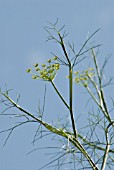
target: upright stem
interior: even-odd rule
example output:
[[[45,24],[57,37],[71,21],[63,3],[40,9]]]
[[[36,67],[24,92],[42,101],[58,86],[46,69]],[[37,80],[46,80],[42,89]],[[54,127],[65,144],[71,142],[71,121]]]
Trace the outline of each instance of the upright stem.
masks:
[[[69,108],[70,114],[72,125],[73,130],[75,138],[77,137],[77,135],[76,130],[74,117],[73,112],[72,104],[73,102],[72,103],[73,97],[72,93],[73,94],[72,90],[73,92],[73,85],[72,72],[73,68],[70,60],[65,47],[64,43],[63,38],[60,34],[58,31],[58,34],[60,39],[60,43],[63,51],[68,63],[69,67],[69,103],[70,107]]]
[[[72,67],[69,67],[69,101],[70,109],[70,113],[72,125],[73,130],[75,138],[77,137],[77,135],[76,130],[74,117],[73,112],[73,77],[72,79],[73,75],[72,76],[73,72],[72,74],[73,70]]]

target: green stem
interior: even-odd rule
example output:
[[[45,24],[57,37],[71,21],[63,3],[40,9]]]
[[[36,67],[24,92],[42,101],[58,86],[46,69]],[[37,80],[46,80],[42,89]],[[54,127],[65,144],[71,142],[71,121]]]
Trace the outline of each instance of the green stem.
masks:
[[[51,83],[58,95],[61,99],[65,105],[68,109],[69,111],[70,109],[70,108],[68,104],[66,102],[62,96],[59,92],[54,83],[53,82],[52,80]]]
[[[75,138],[77,137],[77,133],[76,130],[74,117],[73,110],[73,77],[72,79],[73,75],[72,76],[73,73],[72,72],[73,70],[71,66],[69,69],[69,99],[70,109],[70,113],[72,125],[73,130]]]
[[[58,34],[61,42],[60,43],[65,56],[68,62],[69,66],[71,66],[71,62],[70,61],[66,50],[65,47],[63,39],[60,34],[58,31]]]
[[[69,108],[70,114],[72,125],[73,130],[75,138],[77,137],[77,134],[75,124],[73,110],[72,105],[73,101],[72,103],[73,98],[73,94],[72,96],[73,92],[72,94],[73,86],[72,71],[73,68],[71,62],[69,58],[64,44],[63,37],[62,38],[59,32],[58,33],[61,43],[61,46],[63,51],[68,63],[69,69],[69,103],[70,107]]]
[[[101,170],[105,170],[106,165],[108,157],[110,146],[109,140],[108,137],[108,130],[107,128],[105,134],[106,132],[106,143],[107,141],[105,151],[103,158],[102,167],[101,165]]]
[[[111,118],[109,113],[105,99],[103,90],[102,85],[102,79],[99,69],[98,64],[94,50],[92,48],[92,53],[95,66],[98,78],[100,91],[100,99],[103,105],[105,111],[107,115],[107,120],[108,118],[109,122],[111,122]]]

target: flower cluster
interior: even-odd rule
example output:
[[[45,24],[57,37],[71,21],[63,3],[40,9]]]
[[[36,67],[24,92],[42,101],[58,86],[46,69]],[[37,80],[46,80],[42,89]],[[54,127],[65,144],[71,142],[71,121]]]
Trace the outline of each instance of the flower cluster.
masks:
[[[37,63],[36,62],[33,66],[35,70],[37,73],[38,74],[34,74],[31,72],[33,70],[30,68],[26,70],[27,73],[31,73],[33,74],[32,78],[32,79],[36,79],[40,78],[46,81],[53,81],[54,77],[55,79],[55,74],[56,76],[58,69],[59,71],[60,65],[57,61],[58,57],[56,55],[54,58],[47,60],[47,63],[46,64],[42,64],[39,68],[39,64]]]
[[[74,72],[75,76],[75,77],[74,81],[78,84],[80,84],[86,87],[87,87],[90,81],[91,77],[95,76],[94,69],[95,68],[88,68],[88,69],[83,71],[83,72],[78,71]]]

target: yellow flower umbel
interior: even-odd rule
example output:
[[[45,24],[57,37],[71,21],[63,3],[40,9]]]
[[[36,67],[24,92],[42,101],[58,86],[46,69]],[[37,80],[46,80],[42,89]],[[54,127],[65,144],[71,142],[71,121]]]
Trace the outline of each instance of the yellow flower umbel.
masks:
[[[36,79],[41,78],[42,80],[49,81],[53,81],[55,77],[55,74],[56,76],[58,69],[59,71],[60,65],[58,62],[56,62],[58,58],[56,55],[53,59],[51,59],[47,60],[47,63],[45,64],[43,63],[39,68],[39,64],[37,63],[36,63],[33,65],[35,70],[37,73],[35,74],[32,73],[33,74],[32,79]],[[31,69],[32,68],[30,68],[26,70],[27,73],[31,73]]]
[[[94,68],[88,68],[88,69],[83,71],[83,72],[78,71],[74,72],[75,76],[75,77],[74,81],[78,84],[83,85],[85,87],[87,87],[90,81],[90,78],[94,76],[95,75],[94,70]]]

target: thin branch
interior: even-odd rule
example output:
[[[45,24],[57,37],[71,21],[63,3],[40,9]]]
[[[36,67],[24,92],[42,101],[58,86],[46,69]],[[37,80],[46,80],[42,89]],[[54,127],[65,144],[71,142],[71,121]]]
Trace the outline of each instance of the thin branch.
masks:
[[[65,156],[67,153],[65,153],[63,154],[57,158],[51,161],[45,165],[38,169],[39,170],[43,169],[54,162]]]
[[[81,48],[75,58],[73,65],[74,66],[76,62],[77,56],[78,58],[81,53],[83,49],[86,45],[89,40],[101,29],[99,29],[97,30],[91,35],[90,34],[90,38],[89,36],[87,40],[86,40]]]
[[[107,105],[105,100],[104,93],[102,87],[102,80],[98,65],[95,53],[93,49],[92,48],[92,53],[95,66],[98,78],[99,82],[99,87],[100,85],[99,89],[100,87],[100,94],[101,98],[100,103],[101,101],[102,110],[105,110],[102,112],[106,112],[105,115],[107,115],[107,120],[108,118],[109,122],[111,122],[111,118],[108,111]]]
[[[65,105],[68,109],[69,111],[70,108],[66,102],[63,97],[58,90],[55,85],[53,81],[51,81],[51,83],[58,95],[61,99]]]
[[[69,64],[70,67],[71,65],[71,63],[68,56],[64,43],[62,36],[61,37],[60,32],[58,32],[58,35],[60,39],[60,43],[63,51],[67,60]]]
[[[107,114],[107,113],[99,102],[96,98],[92,92],[89,87],[86,87],[87,90],[90,95],[91,95],[95,102],[99,107],[102,111],[107,119],[108,121],[109,119],[111,123],[111,120],[109,114]]]
[[[102,167],[101,165],[101,170],[104,170],[106,166],[107,158],[108,160],[108,155],[110,147],[110,145],[108,135],[108,128],[112,125],[114,124],[114,121],[110,123],[107,127],[105,132],[106,138],[106,147],[105,152],[103,158]]]
[[[78,137],[85,143],[91,147],[92,147],[99,150],[104,151],[105,151],[105,148],[101,147],[97,145],[95,144],[97,143],[91,142],[90,142],[80,134],[78,134]],[[110,153],[114,153],[114,150],[110,149],[109,151]]]
[[[32,120],[30,121],[31,120],[23,122],[22,122],[8,129],[1,131],[0,132],[1,133],[7,132],[10,131],[4,143],[4,147],[5,146],[10,136],[14,130],[16,128],[24,124],[32,122],[36,122]]]

